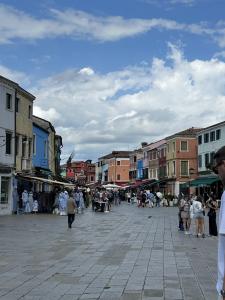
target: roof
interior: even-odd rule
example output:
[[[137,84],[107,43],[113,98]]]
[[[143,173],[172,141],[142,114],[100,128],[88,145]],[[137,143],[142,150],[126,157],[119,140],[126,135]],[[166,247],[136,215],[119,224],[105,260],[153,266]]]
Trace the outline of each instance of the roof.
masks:
[[[218,127],[224,125],[225,125],[225,121],[224,121],[217,123],[209,126],[202,129],[198,132],[199,134],[203,132],[212,128]]]
[[[106,155],[99,158],[97,159],[99,160],[103,159],[118,158],[129,158],[130,154],[134,151],[112,151],[112,153]]]
[[[36,97],[24,89],[17,83],[5,77],[0,75],[0,81],[5,83],[11,86],[16,90],[27,97],[32,101],[35,100]]]
[[[33,122],[42,128],[49,131],[50,128],[53,132],[55,132],[55,129],[53,125],[47,120],[41,118],[34,115],[33,116]]]
[[[196,137],[197,133],[202,130],[202,128],[198,128],[192,127],[190,128],[189,128],[185,130],[179,132],[165,138],[165,140],[169,140],[177,137]]]

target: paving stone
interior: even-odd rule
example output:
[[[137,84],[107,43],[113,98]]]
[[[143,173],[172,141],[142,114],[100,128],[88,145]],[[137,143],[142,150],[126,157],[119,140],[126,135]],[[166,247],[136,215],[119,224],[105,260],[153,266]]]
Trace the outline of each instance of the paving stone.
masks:
[[[81,299],[124,300],[153,299],[215,300],[217,296],[215,288],[217,273],[217,239],[208,238],[198,239],[191,235],[187,237],[177,230],[177,208],[166,208],[140,209],[135,206],[123,203],[107,214],[94,213],[90,208],[82,215],[77,215],[72,231],[67,230],[66,218],[46,214],[14,216],[1,216],[0,221],[1,231],[0,256],[0,298],[4,300],[30,299],[34,300]],[[194,223],[190,231],[195,232]]]

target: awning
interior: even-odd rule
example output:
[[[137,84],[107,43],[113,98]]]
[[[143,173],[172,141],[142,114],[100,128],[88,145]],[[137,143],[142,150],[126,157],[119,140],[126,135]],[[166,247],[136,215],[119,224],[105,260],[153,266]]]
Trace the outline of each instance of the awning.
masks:
[[[199,186],[209,186],[214,183],[220,181],[219,177],[214,177],[216,176],[212,177],[206,176],[204,177],[200,177],[198,178],[184,183],[180,185],[183,187],[187,187],[192,186],[190,187]]]
[[[69,187],[74,187],[74,184],[72,184],[68,183],[55,180],[54,180],[38,177],[26,175],[19,175],[17,176],[28,180],[35,181],[39,181],[50,184],[61,185]]]
[[[212,184],[213,183],[220,181],[219,177],[200,177],[196,179],[191,181],[190,184],[190,186],[208,186]]]

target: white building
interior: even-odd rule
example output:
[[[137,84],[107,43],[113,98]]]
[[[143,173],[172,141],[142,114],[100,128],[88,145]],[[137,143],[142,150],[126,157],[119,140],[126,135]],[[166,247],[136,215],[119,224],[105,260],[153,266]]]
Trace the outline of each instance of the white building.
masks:
[[[15,97],[17,84],[1,76],[0,77],[0,215],[7,214],[11,213],[13,209],[12,192],[12,177],[15,164]]]
[[[213,157],[215,152],[220,148],[225,145],[225,121],[218,123],[203,129],[203,130],[199,131],[197,135],[198,141],[198,170],[199,174],[205,174],[210,173],[210,165],[212,162]]]

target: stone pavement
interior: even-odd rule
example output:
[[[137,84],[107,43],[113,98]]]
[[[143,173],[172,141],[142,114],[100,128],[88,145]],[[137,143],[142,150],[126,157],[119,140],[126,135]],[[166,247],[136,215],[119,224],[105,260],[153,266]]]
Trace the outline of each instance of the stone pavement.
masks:
[[[212,300],[217,299],[215,290],[216,268],[217,238],[207,237],[205,239],[192,236],[187,236],[177,230],[177,208],[138,208],[134,205],[124,203],[108,213],[94,213],[89,209],[82,215],[78,215],[71,230],[67,229],[67,217],[51,215],[36,215],[0,216],[0,299],[5,300],[25,299],[62,300],[90,299],[113,300],[160,300],[185,299],[196,300],[205,299]]]

